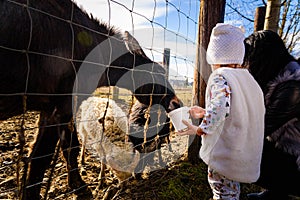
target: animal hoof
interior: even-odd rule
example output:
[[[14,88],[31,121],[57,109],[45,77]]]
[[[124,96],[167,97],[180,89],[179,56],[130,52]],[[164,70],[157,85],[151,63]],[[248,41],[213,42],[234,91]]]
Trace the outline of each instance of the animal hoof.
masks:
[[[88,190],[88,185],[83,181],[79,175],[75,176],[75,173],[74,175],[73,173],[74,177],[71,173],[68,177],[68,184],[71,190],[73,190],[77,195],[79,194],[88,192],[89,188]]]

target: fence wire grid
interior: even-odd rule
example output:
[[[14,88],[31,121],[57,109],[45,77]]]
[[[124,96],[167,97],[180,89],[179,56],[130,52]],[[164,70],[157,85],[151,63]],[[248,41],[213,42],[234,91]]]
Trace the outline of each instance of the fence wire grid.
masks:
[[[136,100],[131,91],[118,87],[103,87],[95,89],[91,93],[73,92],[64,92],[50,93],[32,89],[31,77],[36,63],[32,62],[35,56],[48,60],[53,59],[63,64],[71,63],[73,74],[78,73],[78,63],[85,63],[107,68],[109,64],[96,62],[85,57],[80,58],[76,55],[81,51],[76,44],[76,40],[80,40],[84,44],[88,45],[92,40],[84,33],[89,32],[111,38],[109,42],[110,47],[105,51],[112,52],[112,41],[122,42],[122,37],[115,36],[100,30],[96,27],[79,24],[75,16],[76,6],[80,6],[81,11],[88,14],[90,19],[96,19],[110,27],[114,27],[114,31],[121,35],[126,31],[133,35],[149,58],[163,66],[167,73],[162,74],[175,90],[178,96],[185,105],[190,105],[192,86],[197,33],[199,7],[200,1],[150,1],[146,3],[139,1],[94,1],[100,15],[103,9],[107,15],[102,17],[90,12],[79,2],[48,0],[51,7],[40,9],[39,1],[23,0],[7,0],[3,2],[1,13],[8,12],[12,19],[16,17],[26,18],[27,22],[26,29],[20,30],[10,27],[11,32],[5,33],[14,37],[19,30],[18,37],[24,37],[25,43],[18,45],[9,44],[14,38],[0,42],[0,49],[3,54],[22,54],[24,58],[26,65],[20,66],[25,74],[25,80],[21,83],[23,90],[15,92],[8,92],[3,88],[0,95],[1,99],[9,97],[22,97],[22,113],[1,122],[0,166],[1,171],[0,180],[0,199],[24,199],[23,188],[30,188],[41,185],[41,196],[45,199],[71,199],[80,188],[69,190],[67,183],[67,166],[62,154],[71,149],[59,150],[60,140],[57,144],[56,150],[52,153],[37,156],[33,156],[33,152],[38,150],[31,150],[35,143],[39,143],[39,131],[49,129],[59,132],[59,127],[70,126],[70,122],[61,122],[55,119],[50,123],[41,123],[41,110],[31,110],[28,98],[64,97],[69,95],[73,97],[80,96],[86,98],[90,96],[96,96],[115,100],[126,115],[130,115],[131,109]],[[58,43],[62,40],[68,40],[72,43],[64,48],[67,54],[57,51],[55,42],[42,52],[33,46],[37,43],[35,36],[39,31],[43,33],[34,18],[39,15],[46,20],[52,20],[69,28],[69,38],[62,38],[57,29],[57,35],[53,35]],[[74,170],[83,170],[82,175],[85,182],[94,192],[94,199],[105,198],[106,193],[116,182],[115,176],[107,173],[101,178],[106,180],[104,187],[99,187],[98,182],[100,159],[96,152],[87,150],[85,164],[79,164],[80,169]],[[28,170],[28,164],[34,160],[38,160],[43,158],[52,159],[42,181],[27,186]],[[156,125],[150,122],[146,129],[155,129],[159,130],[161,126],[172,126],[167,122],[156,121]],[[164,159],[164,163],[174,162],[176,158],[170,157],[170,151]],[[62,9],[64,3],[71,5],[66,16]],[[188,146],[182,146],[177,157],[181,156]],[[158,110],[149,110],[149,115],[157,115]],[[76,29],[80,28],[86,31],[76,35]],[[124,16],[121,22],[113,24],[120,16]],[[121,143],[125,143],[125,135],[119,137]],[[85,145],[90,146],[100,141],[95,140]],[[106,59],[112,64],[114,58],[110,57]],[[44,41],[39,41],[41,44],[50,39],[45,36]],[[163,73],[150,70],[153,76],[157,73]],[[81,139],[79,145],[70,148],[81,148]],[[157,171],[164,166],[152,168]],[[80,87],[79,83],[76,79],[75,86]],[[18,10],[25,15],[18,16]],[[166,144],[164,152],[169,152]],[[52,26],[48,30],[59,28]],[[175,141],[175,135],[170,139]],[[35,85],[36,89],[42,85]],[[5,27],[12,25],[13,21]],[[90,52],[85,52],[86,57]],[[151,63],[151,67],[156,67]],[[111,65],[110,67],[120,67]]]
[[[85,142],[86,148],[84,162],[78,158],[76,167],[71,168],[71,172],[79,172],[85,184],[76,186],[71,189],[68,186],[68,166],[63,154],[68,157],[73,150],[80,151],[83,144],[80,134],[75,133],[68,138],[78,137],[79,144],[72,144],[67,148],[59,148],[64,142],[62,137],[77,124],[96,124],[104,117],[102,124],[95,129],[104,131],[109,141],[119,148],[128,143],[128,134],[145,133],[150,129],[155,134],[161,131],[162,127],[170,127],[170,131],[164,132],[159,137],[155,135],[146,142],[160,144],[156,141],[170,139],[162,142],[160,150],[145,153],[145,157],[153,157],[152,165],[143,166],[148,176],[159,176],[156,172],[179,159],[186,151],[189,145],[186,137],[178,138],[172,131],[172,126],[163,115],[167,113],[164,107],[152,104],[155,98],[163,94],[167,97],[170,86],[185,106],[192,106],[192,89],[195,66],[200,0],[52,0],[43,1],[35,0],[3,0],[0,4],[0,15],[1,19],[0,26],[0,58],[1,62],[0,79],[0,166],[0,199],[24,199],[24,189],[39,187],[41,199],[75,199],[82,188],[87,187],[93,192],[81,199],[126,199],[126,197],[147,199],[146,194],[128,194],[127,188],[120,188],[120,184],[132,181],[132,177],[120,178],[114,170],[108,170],[99,178],[101,163],[105,157],[99,155],[96,148],[105,148],[97,145],[103,141],[103,137],[89,135],[90,139]],[[248,33],[253,31],[254,8],[248,6],[261,6],[261,1],[248,1],[239,0],[226,2],[225,21],[245,26]],[[144,125],[136,129],[121,130],[116,124],[116,119],[111,113],[120,108],[126,117],[126,124],[130,125],[130,117],[137,107],[142,111]],[[76,121],[77,112],[82,102],[89,97],[101,97],[103,101],[101,113],[92,113],[94,118],[88,118]],[[29,164],[33,161],[38,162],[44,159],[50,160],[41,180],[28,185]],[[57,140],[52,146],[53,150],[44,154],[38,153],[39,149],[33,149],[34,144],[41,143],[39,132],[50,133],[49,129],[56,134]],[[67,96],[73,99],[64,106],[72,106],[73,120],[63,120],[62,111],[65,107],[48,107],[48,101],[55,99],[58,103]],[[131,63],[131,67],[122,57],[129,52],[123,47],[114,44],[123,44],[126,39],[130,42],[126,44],[131,53],[141,54],[144,60],[146,56],[147,63],[140,61],[141,68]],[[160,84],[167,88],[164,93],[157,94],[153,86],[134,95],[134,91],[144,84],[155,83],[156,77],[160,77]],[[148,106],[138,104],[137,97],[149,97]],[[146,140],[140,144],[131,146],[134,150],[144,147]],[[22,110],[15,115],[3,116],[5,112],[11,114],[16,110]],[[98,80],[106,80],[107,85],[100,87]],[[58,82],[63,85],[60,91],[55,90]],[[72,86],[67,84],[64,78],[73,80]],[[123,79],[118,76],[117,71],[127,75]],[[123,87],[125,83],[132,84],[130,89]],[[137,62],[140,57],[135,55],[132,62]],[[39,76],[49,69],[48,76]],[[151,199],[158,199],[154,190]],[[79,70],[85,67],[89,69],[87,73]],[[41,104],[31,104],[35,100],[40,100]],[[112,108],[109,99],[116,103]],[[47,149],[47,141],[42,148]],[[63,79],[50,79],[59,76]],[[43,115],[44,110],[51,114]],[[160,66],[165,70],[157,70]],[[71,86],[71,90],[63,89]],[[70,66],[64,72],[66,65]],[[123,82],[118,85],[120,78]],[[99,51],[103,57],[99,58]],[[155,118],[150,121],[149,116]],[[121,59],[124,66],[119,63]],[[148,81],[149,76],[153,82]],[[79,16],[85,16],[82,20]],[[82,77],[77,76],[81,73]]]

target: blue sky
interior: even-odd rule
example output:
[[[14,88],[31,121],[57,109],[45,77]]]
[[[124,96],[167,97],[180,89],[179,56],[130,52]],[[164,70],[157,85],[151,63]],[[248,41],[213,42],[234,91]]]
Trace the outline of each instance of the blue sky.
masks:
[[[196,40],[198,16],[199,4],[199,0],[182,0],[170,1],[167,5],[165,0],[120,0],[116,1],[98,0],[75,0],[76,3],[81,6],[89,13],[103,21],[111,24],[123,31],[128,30],[137,39],[149,57],[158,62],[163,61],[162,53],[165,48],[171,48],[171,56],[170,65],[173,72],[171,74],[178,77],[188,77],[192,79],[193,75],[196,46]],[[152,49],[151,51],[146,49]]]
[[[145,51],[148,56],[158,62],[162,61],[162,53],[164,48],[171,48],[171,75],[175,77],[180,77],[185,79],[187,77],[191,80],[193,76],[196,49],[197,31],[197,24],[200,5],[200,0],[169,0],[167,3],[166,0],[78,0],[73,0],[85,9],[88,13],[92,13],[94,17],[101,19],[101,20],[117,27],[122,31],[126,30],[133,34]],[[261,0],[246,1],[244,0],[227,0],[225,15],[225,22],[237,26],[244,26],[246,31],[244,36],[248,36],[253,30],[253,23],[240,16],[234,9],[238,9],[241,14],[253,20],[255,13],[255,7],[264,5]]]

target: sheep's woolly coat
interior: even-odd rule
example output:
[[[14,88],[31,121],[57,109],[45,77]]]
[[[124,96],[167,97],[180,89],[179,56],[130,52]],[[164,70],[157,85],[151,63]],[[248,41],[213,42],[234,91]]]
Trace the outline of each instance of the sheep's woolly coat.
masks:
[[[275,143],[276,147],[283,150],[285,152],[297,157],[297,165],[300,172],[300,123],[299,118],[293,118],[287,122],[282,126],[267,137],[268,140]],[[265,97],[266,106],[271,103],[270,99],[273,93],[278,85],[283,83],[287,83],[288,81],[295,80],[300,82],[300,66],[296,62],[292,62],[287,65],[286,69],[283,74],[279,75],[276,79],[269,84],[268,92]],[[285,105],[288,106],[290,105]]]
[[[84,146],[95,151],[100,160],[105,161],[112,167],[117,170],[122,171],[132,170],[135,166],[138,160],[136,155],[133,151],[133,144],[125,141],[125,136],[128,132],[128,119],[126,115],[118,105],[112,100],[107,98],[91,97],[84,101],[83,101],[76,115],[76,124],[78,132]],[[120,140],[120,137],[122,141],[118,143],[113,140]]]

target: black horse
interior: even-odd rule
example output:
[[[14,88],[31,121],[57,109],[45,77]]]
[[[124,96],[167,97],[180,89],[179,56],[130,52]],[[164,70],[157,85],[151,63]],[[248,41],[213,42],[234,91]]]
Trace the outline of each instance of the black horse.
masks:
[[[45,170],[48,168],[57,143],[60,139],[63,154],[67,162],[69,186],[73,189],[78,189],[85,185],[79,173],[77,159],[79,152],[79,143],[75,127],[72,118],[81,102],[90,95],[97,87],[106,86],[116,86],[129,89],[138,101],[148,106],[159,104],[167,112],[180,107],[181,103],[165,76],[165,71],[160,65],[154,62],[147,57],[135,39],[127,32],[123,35],[116,29],[98,21],[82,10],[72,0],[47,0],[43,1],[37,0],[0,0],[0,17],[2,22],[0,28],[0,120],[4,120],[15,115],[22,114],[29,110],[36,110],[41,112],[39,134],[29,159],[30,165],[25,187],[22,194],[24,199],[38,199]]]

